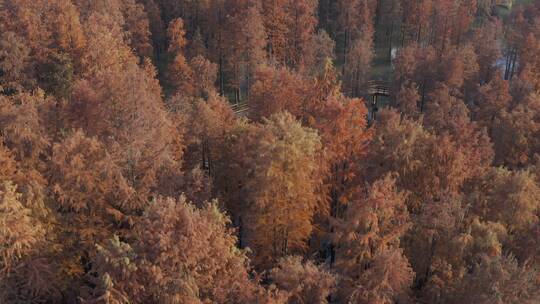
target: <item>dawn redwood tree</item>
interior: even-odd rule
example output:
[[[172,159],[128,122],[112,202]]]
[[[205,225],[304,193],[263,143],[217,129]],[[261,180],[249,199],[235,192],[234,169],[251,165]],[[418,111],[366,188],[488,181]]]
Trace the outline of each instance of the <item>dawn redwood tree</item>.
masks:
[[[192,80],[193,72],[189,65],[184,54],[184,49],[187,43],[185,37],[186,32],[185,32],[183,20],[178,18],[170,22],[167,31],[169,42],[168,52],[171,58],[171,61],[168,65],[167,77],[174,93],[182,93],[188,96],[192,94],[194,81]]]
[[[0,161],[1,165],[0,174],[0,182],[8,181],[14,178],[19,170],[19,164],[14,158],[10,150],[5,147],[3,143],[0,146]]]
[[[469,168],[466,178],[479,175],[490,166],[493,158],[493,151],[489,136],[485,129],[481,125],[469,119],[469,110],[465,104],[461,99],[451,95],[450,90],[447,86],[443,85],[433,91],[428,97],[429,101],[425,113],[424,121],[424,128],[440,136],[449,136],[456,146],[464,156],[467,168]]]
[[[451,287],[453,280],[459,280],[458,275],[462,272],[463,250],[463,233],[465,229],[465,210],[463,202],[459,196],[448,194],[448,196],[438,200],[426,201],[413,218],[413,225],[403,241],[403,245],[407,256],[415,273],[414,284],[415,289],[422,291],[422,298],[431,301],[436,301],[440,299],[440,294]]]
[[[22,90],[26,84],[31,84],[33,77],[29,72],[31,71],[31,66],[29,60],[30,50],[22,38],[15,33],[10,31],[5,31],[1,37],[2,39],[0,43],[0,70],[1,74],[0,79],[0,92],[3,94],[8,95]]]
[[[284,109],[292,113],[306,126],[317,130],[321,138],[323,150],[318,156],[319,172],[324,178],[322,187],[317,190],[318,194],[319,213],[316,221],[319,228],[311,243],[312,250],[316,250],[332,254],[332,249],[325,245],[331,243],[328,233],[333,229],[330,218],[341,217],[344,207],[358,189],[362,159],[365,155],[367,143],[371,135],[367,128],[367,123],[366,119],[367,111],[363,100],[347,98],[341,92],[341,87],[335,69],[327,59],[323,69],[318,72],[312,81],[303,76],[283,70],[279,81],[275,80],[268,83],[264,89],[264,95],[257,95],[257,99],[271,113],[280,109]],[[258,83],[254,91],[259,94],[259,89],[263,90],[262,83]],[[291,86],[294,80],[300,87]],[[267,100],[273,103],[263,103]],[[259,114],[253,110],[252,114]]]
[[[289,24],[288,25],[286,62],[289,66],[297,68],[303,66],[305,62],[304,55],[308,50],[311,41],[316,34],[316,27],[318,22],[317,15],[318,0],[298,0],[294,1],[288,1],[288,6]]]
[[[213,170],[217,161],[223,152],[221,148],[226,136],[233,127],[236,120],[235,116],[228,103],[224,98],[217,95],[211,95],[208,101],[186,99],[176,95],[170,102],[177,107],[179,113],[181,113],[179,119],[183,120],[182,124],[185,131],[185,140],[186,148],[184,157],[186,168],[191,169],[197,166],[206,170],[211,177],[218,173]]]
[[[389,304],[406,298],[414,274],[400,246],[400,239],[410,227],[409,216],[405,202],[406,194],[398,190],[393,177],[388,175],[382,179],[375,182],[367,189],[365,194],[358,198],[349,205],[344,219],[336,233],[337,241],[337,250],[336,268],[341,275],[341,279],[339,283],[338,297],[342,302],[359,303],[374,303]]]
[[[2,185],[0,193],[1,197],[1,205],[0,209],[3,216],[0,225],[0,232],[2,243],[0,266],[1,273],[2,273],[0,281],[4,281],[9,275],[9,273],[15,270],[20,259],[31,253],[37,246],[44,236],[44,230],[40,223],[31,217],[31,210],[23,205],[20,201],[21,195],[17,192],[17,188],[12,182],[4,181]]]
[[[246,245],[253,250],[253,262],[260,267],[272,266],[279,258],[289,254],[303,253],[307,248],[307,242],[313,230],[312,224],[314,215],[317,211],[317,201],[316,190],[320,185],[322,181],[318,171],[317,155],[321,148],[320,140],[315,130],[304,128],[289,113],[278,113],[265,120],[260,129],[261,135],[256,138],[255,150],[257,157],[253,161],[253,175],[244,182],[247,190],[248,216],[245,220],[246,234]]]
[[[467,273],[456,289],[457,292],[451,296],[449,303],[461,302],[480,303],[494,303],[498,304],[507,303],[534,303],[540,301],[540,290],[537,283],[538,278],[538,274],[536,269],[526,264],[521,266],[512,256],[498,256],[494,258],[486,257],[477,263],[471,272]]]
[[[506,58],[507,64],[505,74],[505,79],[512,79],[513,76],[519,76],[521,81],[526,80],[537,90],[540,88],[538,77],[540,70],[540,61],[535,55],[540,48],[540,31],[537,25],[538,15],[540,8],[537,3],[531,3],[516,10],[512,14],[507,27],[507,47]]]
[[[309,97],[303,105],[302,121],[307,125],[318,130],[322,140],[324,149],[321,162],[325,166],[322,171],[325,175],[325,180],[323,188],[323,195],[326,195],[329,203],[326,211],[333,217],[340,217],[344,207],[352,197],[358,186],[361,162],[367,150],[367,145],[372,134],[367,128],[367,109],[363,100],[345,97],[341,92],[341,87],[335,70],[331,63],[327,61],[324,70],[318,74],[312,86]]]
[[[430,21],[432,29],[428,32],[430,40],[429,42],[440,52],[444,52],[455,45],[459,46],[462,41],[463,36],[468,30],[474,19],[477,7],[476,1],[434,0],[433,3],[433,8],[432,17]]]
[[[224,205],[231,218],[233,223],[237,228],[239,247],[245,247],[246,226],[245,221],[250,215],[248,195],[247,180],[254,175],[254,161],[260,156],[256,147],[258,141],[263,135],[259,125],[251,123],[249,121],[241,119],[236,121],[224,136],[224,139],[215,163],[214,191]],[[271,136],[268,134],[264,134],[264,136]]]
[[[133,193],[122,173],[102,144],[95,138],[86,137],[82,131],[77,131],[68,136],[65,140],[54,145],[50,175],[51,190],[55,199],[55,210],[58,210],[58,219],[62,226],[61,241],[64,251],[61,257],[63,270],[72,281],[82,285],[81,276],[88,268],[89,259],[95,254],[95,245],[111,237],[115,232],[120,233],[122,225],[128,224],[131,220],[130,216],[137,210],[136,206],[131,205],[131,197]]]
[[[248,276],[247,260],[245,253],[235,247],[236,238],[227,226],[229,219],[220,212],[215,203],[209,204],[200,210],[189,204],[183,197],[178,201],[167,199],[159,199],[146,211],[137,228],[137,242],[135,246],[142,260],[140,270],[143,275],[142,279],[147,280],[143,286],[155,286],[146,290],[151,299],[168,301],[182,296],[199,298],[201,302],[211,300],[218,303],[237,302],[249,302],[251,294],[258,287],[251,282]],[[183,277],[184,284],[178,284],[177,274]],[[172,231],[177,233],[171,233],[170,227],[174,227]],[[153,265],[161,265],[158,269]]]
[[[392,84],[394,93],[398,92],[402,86],[409,82],[413,82],[413,76],[415,73],[417,62],[416,58],[418,46],[414,44],[403,48],[399,50],[396,57],[393,62],[394,64],[394,71],[393,75]]]
[[[401,41],[401,45],[404,46],[410,43],[419,43],[432,46],[440,52],[450,49],[453,46],[459,46],[465,41],[465,36],[469,31],[475,19],[478,10],[477,1],[436,0],[423,0],[413,2],[405,1],[401,1],[402,12]]]
[[[52,210],[49,205],[50,199],[46,177],[49,169],[48,162],[50,155],[50,137],[47,125],[55,123],[49,120],[54,117],[48,117],[48,108],[51,104],[51,100],[43,98],[39,91],[35,95],[25,94],[18,94],[9,98],[4,96],[0,97],[0,123],[2,130],[0,159],[3,167],[0,174],[2,183],[7,182],[11,183],[16,192],[17,199],[28,212],[27,215],[36,223],[36,227],[40,226],[47,238],[54,239],[55,220]],[[43,263],[42,257],[53,250],[49,243],[39,251],[43,254],[39,258],[35,256],[21,266],[17,272],[15,281],[11,281],[16,285],[28,280],[29,284],[12,291],[23,297],[25,293],[34,292],[42,296],[44,290],[50,290],[50,293],[54,293],[54,288],[46,284],[39,284],[40,280],[51,280],[51,278],[43,279],[54,272],[46,267],[54,268],[53,263]],[[31,278],[25,276],[31,275],[36,275]]]
[[[287,303],[291,304],[310,303],[315,303],[326,304],[329,297],[335,289],[336,281],[336,275],[331,273],[322,266],[319,266],[308,260],[303,262],[301,256],[289,256],[281,259],[276,267],[271,270],[270,277],[273,284],[276,284],[278,289],[288,291],[288,296]]]
[[[45,179],[36,169],[36,165],[29,166],[26,162],[17,160],[14,153],[2,144],[0,148],[0,163],[2,167],[0,171],[1,193],[2,200],[1,207],[2,218],[0,225],[0,236],[3,246],[0,254],[2,257],[0,275],[0,301],[8,303],[47,301],[60,301],[59,284],[64,279],[58,270],[55,255],[61,248],[56,240],[58,229],[54,211],[49,204]]]
[[[344,67],[348,64],[346,60],[347,53],[348,53],[352,46],[352,42],[356,40],[363,35],[368,39],[367,36],[371,37],[374,31],[374,22],[376,1],[370,0],[340,0],[335,3],[338,12],[337,19],[338,30],[343,39],[342,53],[340,57],[344,60]]]
[[[443,83],[455,91],[458,92],[464,96],[468,96],[469,91],[473,90],[478,82],[478,74],[479,68],[475,51],[472,45],[466,44],[454,49],[450,51],[446,51],[435,61],[439,66],[436,80]]]
[[[51,33],[55,40],[54,47],[74,58],[74,61],[78,64],[78,57],[80,57],[86,43],[86,39],[83,28],[80,16],[79,9],[74,1],[68,0],[56,0],[54,1],[46,1],[52,6],[51,19],[50,23],[52,27]]]
[[[477,59],[474,49],[471,45],[464,45],[458,48],[452,48],[442,53],[437,53],[436,49],[430,46],[424,47],[417,44],[412,44],[400,50],[395,61],[395,70],[393,78],[393,86],[395,94],[399,92],[403,86],[414,82],[418,88],[420,99],[420,112],[423,113],[429,101],[428,97],[434,90],[443,85],[449,88],[452,95],[464,98],[468,97],[475,91],[478,80],[478,66]]]
[[[188,57],[192,58],[198,56],[198,55],[206,57],[208,57],[208,55],[209,51],[199,28],[198,28],[193,35],[192,39],[188,45],[187,51]]]
[[[151,39],[150,22],[146,11],[144,5],[135,0],[122,0],[122,11],[124,18],[124,26],[125,30],[128,34],[127,38],[130,46],[140,58],[151,57],[153,53],[153,48]]]
[[[424,125],[425,128],[433,131],[438,134],[448,133],[454,136],[458,136],[462,132],[464,128],[470,127],[469,111],[466,105],[461,99],[456,97],[451,94],[451,89],[445,85],[440,85],[427,97],[428,101],[425,112]]]
[[[56,50],[67,53],[74,57],[80,57],[85,44],[85,39],[82,25],[79,16],[79,12],[77,6],[70,0],[57,0],[47,1],[41,0],[37,1],[18,0],[6,2],[1,8],[0,23],[5,31],[14,31],[18,36],[23,37],[27,46],[32,52],[34,62],[41,62],[47,55],[50,50]]]
[[[339,57],[342,62],[342,73],[344,84],[344,90],[349,96],[356,97],[360,96],[364,91],[373,56],[373,48],[374,26],[376,1],[370,0],[339,0],[335,4],[338,8],[337,22],[341,39],[343,44],[340,48]]]
[[[424,111],[427,96],[434,86],[435,82],[437,64],[435,64],[436,58],[435,50],[431,47],[423,48],[416,44],[412,44],[400,50],[394,62],[394,71],[392,84],[394,88],[394,92],[399,92],[400,88],[407,83],[414,83],[417,85],[420,97],[420,112]]]
[[[367,83],[369,79],[370,68],[374,56],[373,45],[373,32],[369,32],[366,30],[355,40],[352,43],[346,55],[346,64],[344,67],[344,91],[349,95],[354,97],[365,96],[367,92]]]
[[[470,269],[474,269],[479,261],[484,258],[497,258],[503,254],[503,243],[507,237],[507,232],[503,224],[492,222],[484,222],[475,217],[470,217],[466,207],[461,202],[459,196],[428,204],[418,220],[415,227],[407,238],[407,251],[416,274],[414,286],[424,301],[430,302],[453,303],[453,297],[464,290],[459,286]]]
[[[538,140],[538,132],[540,132],[540,97],[535,92],[518,101],[514,101],[514,106],[509,110],[505,110],[500,113],[500,118],[495,120],[492,125],[492,139],[494,143],[495,153],[495,163],[499,165],[505,165],[512,168],[522,168],[532,163],[534,159],[534,155],[540,151],[540,143]]]
[[[493,168],[478,180],[470,193],[469,198],[473,212],[486,221],[500,222],[505,226],[510,234],[515,235],[526,229],[539,221],[537,210],[539,210],[538,198],[540,195],[540,189],[535,180],[534,175],[527,171],[515,171],[513,172],[503,168]]]
[[[503,79],[501,74],[496,74],[489,82],[479,87],[478,90],[477,96],[474,101],[473,112],[473,117],[482,127],[486,128],[491,136],[494,123],[496,119],[500,119],[502,112],[509,108],[513,97],[510,94],[509,82]]]
[[[536,90],[540,90],[540,84],[538,80],[538,76],[540,72],[540,63],[534,54],[536,54],[540,48],[540,39],[533,34],[529,34],[524,42],[525,47],[521,52],[521,57],[520,61],[521,65],[519,65],[520,80],[525,80],[531,84]],[[537,36],[540,36],[538,33]]]
[[[361,164],[364,160],[368,149],[368,143],[373,133],[367,129],[367,110],[362,99],[350,99],[343,97],[336,97],[328,100],[317,116],[319,118],[313,122],[313,127],[319,131],[324,147],[324,153],[323,160],[326,165],[325,172],[324,192],[328,197],[329,202],[327,211],[333,217],[341,217],[345,207],[359,189],[361,170]]]
[[[88,278],[93,285],[92,289],[84,290],[82,297],[85,303],[106,303],[125,304],[132,303],[131,294],[136,294],[140,298],[141,287],[138,282],[138,276],[136,276],[137,266],[135,262],[136,254],[131,246],[127,243],[121,242],[118,236],[114,235],[113,237],[99,244],[96,245],[96,253],[93,258],[92,265],[92,271]]]
[[[425,128],[437,134],[448,134],[461,144],[464,144],[465,138],[465,134],[469,135],[474,134],[475,138],[484,135],[481,128],[474,122],[470,118],[469,109],[461,98],[453,94],[451,88],[443,84],[438,84],[436,88],[431,92],[427,98],[428,102],[425,111],[423,123]]]
[[[82,77],[88,77],[105,68],[121,65],[130,61],[135,62],[136,58],[134,58],[133,54],[123,39],[124,33],[119,20],[115,20],[115,15],[104,14],[96,11],[87,16],[84,21],[86,41],[80,61],[79,74]]]
[[[412,212],[426,201],[435,200],[452,193],[458,192],[465,181],[473,176],[475,172],[468,162],[469,151],[460,146],[448,134],[436,135],[426,130],[418,123],[407,118],[392,110],[383,110],[380,114],[373,140],[368,151],[367,159],[364,169],[368,180],[374,181],[392,172],[399,173],[396,182],[400,190],[406,190],[410,192],[407,200]]]
[[[403,47],[405,43],[412,42],[421,43],[425,38],[429,32],[430,20],[433,8],[433,0],[409,1],[401,0],[401,6],[403,10],[403,16],[401,32],[401,46]]]
[[[502,51],[498,44],[498,38],[500,37],[502,30],[502,24],[498,19],[494,19],[475,29],[472,34],[471,42],[473,45],[478,58],[479,70],[479,77],[480,83],[487,83],[498,74],[500,75],[500,68],[496,66],[497,61],[502,57]]]
[[[319,30],[319,32],[311,38],[305,51],[304,50],[303,66],[301,69],[303,73],[308,75],[315,76],[323,72],[326,67],[328,60],[336,60],[335,51],[335,42],[332,38],[327,32],[323,30]]]
[[[278,62],[285,63],[287,51],[287,35],[289,30],[288,26],[290,22],[291,17],[286,10],[287,6],[288,0],[279,0],[275,1],[262,1],[262,11],[265,29],[268,36],[267,52],[270,59]]]
[[[456,1],[455,7],[456,6],[453,17],[452,26],[452,37],[451,37],[453,45],[461,46],[461,45],[465,39],[465,36],[468,32],[473,26],[478,12],[478,0],[474,0],[472,1]]]
[[[66,125],[75,129],[80,128],[90,137],[97,136],[106,146],[115,163],[122,168],[122,172],[131,187],[137,190],[139,202],[144,202],[152,187],[156,186],[156,176],[163,167],[177,160],[173,154],[179,144],[175,136],[169,136],[176,133],[175,128],[169,119],[162,98],[162,93],[154,66],[147,60],[139,66],[136,57],[121,38],[118,27],[114,24],[102,23],[98,20],[107,20],[109,17],[93,13],[89,18],[89,27],[87,60],[96,64],[88,68],[83,78],[75,82],[72,97],[61,112]]]
[[[419,115],[419,109],[418,104],[420,100],[420,96],[418,92],[418,86],[413,82],[406,82],[400,87],[395,97],[395,107],[402,113],[407,116],[415,118]]]
[[[536,222],[528,227],[517,236],[513,238],[512,243],[512,251],[515,255],[518,262],[525,263],[532,266],[535,265],[539,265],[539,256],[538,243],[540,231],[540,223]]]
[[[0,187],[0,241],[2,245],[0,249],[0,301],[7,303],[27,302],[38,301],[40,296],[43,296],[40,289],[39,283],[29,275],[34,275],[38,280],[43,278],[39,272],[46,269],[38,267],[32,261],[44,243],[46,230],[41,223],[37,219],[33,217],[31,209],[23,205],[21,201],[21,194],[17,192],[17,187],[10,181],[4,181]],[[31,270],[33,265],[36,272]],[[29,263],[32,267],[26,267]]]
[[[200,209],[191,204],[183,196],[176,200],[169,198],[158,198],[150,204],[136,224],[132,241],[128,243],[121,241],[115,236],[106,243],[99,246],[93,269],[96,273],[98,283],[89,296],[93,301],[109,297],[113,298],[120,303],[128,302],[143,303],[151,302],[174,303],[272,303],[273,295],[261,287],[256,280],[250,279],[248,260],[245,252],[236,247],[237,240],[229,226],[229,218],[219,210],[216,202],[208,203]]]
[[[166,25],[162,17],[162,12],[157,0],[144,0],[138,2],[143,5],[148,19],[148,28],[150,32],[151,45],[155,55],[156,59],[161,58],[161,56],[166,49]]]
[[[273,114],[283,111],[286,111],[297,117],[301,116],[302,107],[308,95],[309,85],[308,81],[299,74],[285,67],[261,66],[256,73],[250,96],[250,118],[256,121],[262,121],[264,117],[268,118]]]
[[[318,5],[318,1],[314,0],[302,0],[298,1],[282,0],[276,1],[263,1],[262,11],[266,32],[268,36],[268,41],[267,50],[271,61],[274,61],[294,69],[302,66],[304,60],[303,55],[307,50],[310,41],[316,33],[317,18],[316,13]]]
[[[8,97],[0,95],[0,126],[2,130],[2,139],[5,146],[12,151],[14,158],[22,164],[25,168],[40,171],[45,168],[44,160],[47,156],[51,138],[47,125],[48,121],[47,112],[54,100],[44,96],[43,91],[38,91],[34,93],[22,93]]]
[[[208,99],[217,94],[215,86],[217,73],[217,65],[211,62],[200,54],[190,59],[189,65],[193,73],[192,83],[194,88],[193,97],[199,98]],[[186,94],[186,92],[181,92],[178,94]]]
[[[126,0],[96,1],[88,2],[77,0],[66,0],[75,2],[76,6],[80,14],[80,18],[85,27],[85,31],[89,21],[90,23],[93,18],[92,15],[97,15],[106,16],[107,20],[100,20],[109,26],[114,24],[120,32],[124,41],[137,56],[141,60],[147,57],[151,57],[153,52],[150,27],[150,21],[144,6],[145,5],[135,0]]]
[[[224,59],[222,71],[220,71],[220,75],[227,73],[227,86],[235,92],[234,99],[237,103],[245,97],[249,99],[251,86],[253,85],[254,74],[258,66],[266,61],[265,49],[267,40],[263,20],[261,2],[253,0],[232,1],[230,0],[225,2],[228,12],[223,25],[225,29],[223,33],[223,53]]]

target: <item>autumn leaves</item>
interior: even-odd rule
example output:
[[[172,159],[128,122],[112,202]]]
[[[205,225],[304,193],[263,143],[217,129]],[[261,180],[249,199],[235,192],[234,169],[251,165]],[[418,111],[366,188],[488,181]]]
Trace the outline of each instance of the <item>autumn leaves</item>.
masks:
[[[503,18],[490,14],[488,1],[426,0],[259,1],[255,0],[184,1],[178,0],[13,0],[0,3],[0,303],[403,303],[535,303],[539,301],[540,177],[539,20],[540,6],[534,3]],[[389,100],[368,127],[365,97],[373,59],[386,62],[391,86]],[[230,103],[249,104],[245,117],[235,117]]]

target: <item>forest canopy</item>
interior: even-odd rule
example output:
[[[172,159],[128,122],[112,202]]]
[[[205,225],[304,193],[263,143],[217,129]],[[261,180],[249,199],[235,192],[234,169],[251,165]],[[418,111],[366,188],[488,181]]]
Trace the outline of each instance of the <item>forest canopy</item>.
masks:
[[[163,304],[228,303],[489,304],[540,303],[540,1],[456,0],[93,0],[0,0],[0,303]]]

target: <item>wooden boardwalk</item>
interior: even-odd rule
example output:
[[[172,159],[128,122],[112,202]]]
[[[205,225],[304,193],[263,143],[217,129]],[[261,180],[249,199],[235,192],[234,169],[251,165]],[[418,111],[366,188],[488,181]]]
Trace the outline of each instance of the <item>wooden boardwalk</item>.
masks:
[[[381,95],[386,97],[390,96],[390,85],[388,82],[384,81],[373,80],[368,82],[368,94],[372,97],[371,106],[372,110],[376,111],[378,104],[378,99]],[[239,102],[241,103],[232,104],[231,108],[237,117],[246,117],[249,113],[249,104],[246,102]]]
[[[231,105],[231,109],[232,109],[236,116],[240,117],[243,116],[247,116],[249,112],[249,106],[247,102],[240,102],[242,103],[233,104]]]
[[[377,115],[379,108],[379,97],[390,97],[390,83],[385,81],[380,81],[374,80],[368,82],[368,93],[371,97],[371,101],[369,106],[368,119],[368,124],[370,125],[377,120]]]
[[[390,86],[389,82],[385,81],[374,80],[368,82],[368,94],[371,96],[386,96],[386,97],[390,96]]]

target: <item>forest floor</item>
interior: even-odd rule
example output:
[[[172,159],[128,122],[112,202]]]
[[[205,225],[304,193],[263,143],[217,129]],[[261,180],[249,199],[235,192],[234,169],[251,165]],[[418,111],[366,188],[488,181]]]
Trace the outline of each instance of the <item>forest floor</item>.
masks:
[[[383,22],[377,22],[375,29],[374,55],[370,78],[373,80],[377,80],[390,82],[392,79],[392,60],[395,55],[399,41],[399,20],[383,20]],[[536,0],[513,0],[512,5],[510,10],[498,11],[497,14],[507,15],[512,10],[520,6],[534,2]],[[387,10],[391,8],[382,7],[381,10]],[[391,26],[388,24],[394,24]]]
[[[390,81],[392,77],[392,68],[390,48],[391,46],[389,37],[390,33],[388,28],[382,23],[376,27],[375,33],[374,54],[371,79],[374,80],[379,80]]]

